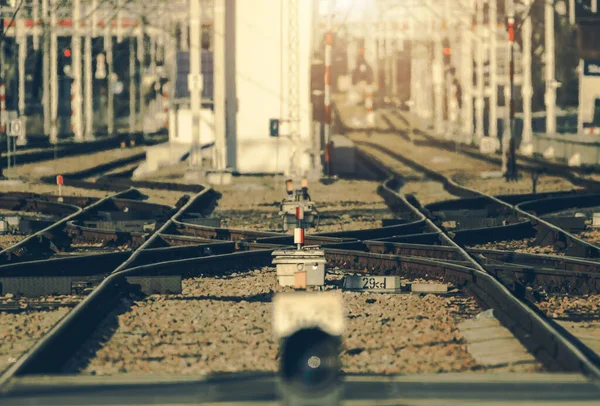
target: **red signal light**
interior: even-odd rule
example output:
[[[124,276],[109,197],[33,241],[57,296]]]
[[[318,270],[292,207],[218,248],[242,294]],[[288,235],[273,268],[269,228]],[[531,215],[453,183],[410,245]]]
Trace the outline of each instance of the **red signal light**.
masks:
[[[448,56],[451,55],[451,49],[449,48],[444,48],[443,50],[443,54]]]
[[[71,52],[70,49],[66,49],[65,51],[64,49],[63,55],[68,58],[69,57],[71,56]]]

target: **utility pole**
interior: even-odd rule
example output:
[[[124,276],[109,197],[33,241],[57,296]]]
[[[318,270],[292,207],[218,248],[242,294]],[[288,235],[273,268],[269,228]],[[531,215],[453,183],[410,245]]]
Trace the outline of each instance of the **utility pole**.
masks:
[[[523,106],[523,125],[521,145],[521,153],[528,156],[533,153],[532,136],[532,99],[533,93],[531,68],[532,58],[532,51],[531,47],[532,35],[532,27],[531,16],[526,16],[522,24],[522,41],[523,45],[522,54],[522,92]],[[527,8],[531,7],[532,0],[524,0],[524,4]]]
[[[477,40],[477,98],[475,103],[476,111],[476,135],[477,145],[480,145],[484,135],[484,108],[485,104],[484,95],[484,62],[485,44],[483,36],[484,32],[484,28],[483,24],[484,20],[483,8],[484,0],[477,0],[476,20]]]
[[[73,76],[72,87],[72,108],[73,112],[72,117],[73,122],[71,123],[75,141],[78,142],[83,142],[82,119],[82,90],[81,86],[82,68],[81,63],[82,59],[81,50],[81,34],[80,30],[81,18],[81,0],[73,0],[72,21],[73,26],[72,35],[72,72]]]
[[[473,40],[472,31],[472,7],[471,9],[472,2],[467,2],[468,12],[463,14],[462,34],[461,43],[462,47],[461,68],[462,96],[462,131],[469,144],[472,142],[473,128],[473,68],[472,64],[473,60],[472,49]]]
[[[219,170],[224,170],[226,167],[226,79],[225,71],[227,68],[225,60],[226,37],[228,34],[225,28],[225,21],[226,15],[225,0],[214,0],[214,23],[213,27],[214,33],[214,56],[213,60],[214,66],[214,93],[213,97],[214,101],[215,123],[215,137],[216,161],[212,164]]]
[[[123,39],[123,17],[122,19],[123,14],[124,0],[117,0],[117,9],[116,18],[117,22],[116,26],[117,30],[117,41],[119,44],[122,43]]]
[[[434,127],[436,135],[442,135],[444,131],[443,99],[444,81],[443,52],[441,33],[437,32],[434,37],[434,56],[433,71],[434,97],[435,108],[434,121]]]
[[[332,53],[333,35],[332,28],[333,24],[334,0],[328,0],[327,21],[327,28],[325,46],[325,66],[324,89],[324,141],[326,150],[325,157],[325,175],[329,177],[331,174],[331,165],[330,161],[331,155],[331,143],[330,145],[331,129],[331,76]]]
[[[287,0],[288,8],[288,76],[288,108],[290,137],[292,141],[292,152],[290,162],[290,176],[295,177],[300,177],[300,158],[301,154],[300,147],[300,98],[299,65],[300,61],[299,54],[299,29],[298,0]]]
[[[155,80],[157,73],[157,67],[156,63],[157,55],[157,46],[158,48],[156,37],[153,35],[149,35],[149,60],[150,58],[149,67],[149,73],[151,77]],[[158,104],[160,99],[161,98],[157,97],[150,101],[149,108],[149,120],[156,122],[156,117],[158,117],[159,111],[159,106]],[[153,127],[154,130],[154,124]]]
[[[226,146],[227,161],[226,166],[236,170],[237,164],[237,121],[236,116],[238,108],[235,86],[226,86],[226,110],[227,148]],[[235,42],[236,18],[236,0],[225,0],[225,8],[226,12],[225,23],[225,33],[227,31],[225,51],[225,59],[226,71],[225,81],[230,84],[235,82],[236,74]]]
[[[129,41],[129,133],[133,135],[136,131],[136,117],[137,111],[136,104],[136,63],[135,48],[134,39],[130,36]]]
[[[188,84],[190,92],[192,120],[192,152],[190,155],[190,164],[197,169],[201,167],[200,140],[201,100],[202,87],[203,85],[201,71],[201,20],[202,16],[201,11],[201,0],[190,0],[190,74],[188,80]]]
[[[39,37],[37,34],[35,27],[37,26],[37,22],[39,18],[39,0],[32,0],[32,19],[34,22],[34,29],[32,35],[33,45],[33,49],[36,51],[40,50],[39,49]]]
[[[92,39],[96,34],[96,29],[97,21],[96,14],[97,0],[93,0],[89,6],[91,10],[91,29],[87,23],[86,25],[86,29],[84,49],[84,78],[85,82],[84,95],[85,137],[88,141],[94,139],[93,128],[93,94],[92,49]]]
[[[546,133],[553,136],[556,132],[556,93],[555,70],[555,52],[554,29],[554,0],[546,0],[545,5],[545,63],[545,94],[546,116]]]
[[[57,26],[57,17],[56,13],[57,9],[57,0],[50,0],[50,80],[50,105],[51,109],[50,128],[50,142],[56,145],[58,141],[58,71],[58,57],[57,34],[56,30]]]
[[[503,157],[506,156],[507,167],[504,173],[507,180],[516,180],[517,176],[515,143],[514,136],[514,78],[514,51],[515,29],[514,6],[514,0],[506,0],[507,25],[509,44],[508,50],[509,72],[509,82],[507,87],[509,91],[509,97],[507,98],[509,109],[509,119],[507,123],[508,128],[505,132],[506,137],[503,143]]]
[[[50,93],[50,75],[48,74],[50,70],[50,57],[48,27],[48,0],[42,0],[42,25],[43,29],[42,36],[42,97],[44,125],[44,134],[45,136],[50,134],[51,119]]]
[[[450,58],[448,64],[444,59],[444,79],[445,105],[446,131],[445,138],[449,138],[456,142],[457,129],[456,126],[456,111],[457,105],[456,94],[456,90],[454,82],[456,72],[452,63],[453,41],[454,37],[453,26],[453,17],[451,13],[450,0],[444,0],[444,5],[443,24],[445,40],[442,44],[443,48],[443,59]]]
[[[398,78],[397,61],[400,44],[403,40],[395,23],[393,26],[391,46],[391,63],[391,90],[392,98],[394,102],[399,99],[398,90]]]
[[[143,79],[145,72],[145,31],[146,31],[144,22],[142,22],[137,40],[137,59],[139,64],[139,68],[138,72],[135,76],[137,80],[137,84],[139,91],[139,97],[138,101],[139,109],[139,116],[140,126],[139,130],[143,135],[146,118],[145,99],[143,91]],[[134,116],[137,122],[138,115]]]
[[[112,22],[109,18],[105,20],[104,45],[106,54],[107,74],[107,132],[110,137],[115,133],[114,124],[114,103],[113,82],[114,78],[113,53],[113,46],[112,27],[111,29]]]
[[[25,108],[26,108],[25,76],[27,52],[27,37],[25,29],[24,19],[20,18],[16,20],[18,33],[17,32],[18,50],[18,69],[19,75],[18,79],[19,83],[18,98],[18,114],[22,124],[22,136],[19,137],[17,141],[17,145],[25,145],[27,141],[25,134],[26,124]]]
[[[497,27],[498,23],[497,12],[497,0],[488,0],[489,6],[489,15],[488,34],[490,38],[489,74],[490,80],[489,84],[491,88],[489,106],[489,136],[493,137],[494,141],[498,141],[498,79],[497,66],[498,62],[497,57],[498,53],[497,38],[498,33]],[[508,107],[507,101],[505,101],[505,106]]]

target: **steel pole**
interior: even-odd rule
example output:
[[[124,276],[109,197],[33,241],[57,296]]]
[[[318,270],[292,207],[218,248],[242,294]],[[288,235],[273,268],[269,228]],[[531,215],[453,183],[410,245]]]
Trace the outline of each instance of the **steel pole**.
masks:
[[[545,60],[546,64],[545,69],[545,86],[546,90],[545,94],[546,116],[546,133],[552,135],[556,133],[556,93],[555,70],[555,52],[554,29],[554,0],[546,0],[545,7]]]
[[[58,49],[56,28],[57,26],[57,17],[56,13],[57,9],[57,0],[50,0],[50,82],[50,97],[51,115],[50,124],[51,122],[50,142],[55,145],[58,141],[58,90]]]
[[[133,135],[136,131],[136,116],[137,112],[136,101],[137,97],[136,95],[137,91],[136,84],[136,54],[135,46],[133,38],[129,38],[129,106],[129,133]]]
[[[435,110],[434,119],[434,127],[436,135],[442,135],[444,131],[443,97],[444,91],[444,80],[443,51],[441,33],[437,33],[434,38],[434,54],[433,73],[434,95]]]
[[[93,129],[93,94],[92,49],[92,38],[95,32],[96,18],[96,14],[95,10],[97,0],[92,0],[91,7],[91,30],[88,24],[86,24],[86,28],[84,50],[84,71],[85,89],[84,98],[85,134],[85,140],[91,140],[94,138]]]
[[[484,0],[477,0],[476,20],[477,24],[476,29],[478,34],[477,39],[477,96],[475,105],[476,111],[476,136],[477,144],[480,144],[484,136],[484,108],[485,104],[484,95],[484,63],[485,43],[483,37],[483,32],[484,28],[483,24],[484,20],[483,7]]]
[[[332,30],[333,20],[334,0],[329,0],[328,3],[327,24],[327,28],[325,46],[325,66],[324,89],[324,120],[325,124],[324,129],[324,139],[326,151],[325,154],[325,172],[326,176],[331,176],[330,160],[331,156],[331,146],[330,142],[331,130],[331,77],[332,50],[333,38],[333,34]]]
[[[42,100],[44,124],[44,134],[45,136],[50,134],[51,120],[50,92],[50,54],[49,45],[50,45],[48,29],[48,19],[49,7],[48,0],[42,0],[42,15],[41,17],[43,30],[42,33]]]
[[[143,83],[143,79],[146,71],[145,60],[145,33],[146,31],[144,23],[141,23],[140,30],[137,39],[137,46],[136,51],[139,68],[136,73],[135,77],[137,82],[137,87],[139,91],[137,103],[139,107],[139,114],[136,114],[135,119],[140,122],[139,127],[136,123],[136,130],[139,130],[143,135],[146,119],[146,110]]]
[[[227,154],[226,147],[226,89],[226,71],[225,57],[226,39],[227,33],[225,27],[225,19],[226,15],[225,0],[215,0],[214,7],[214,72],[215,138],[216,160],[214,164],[217,169],[222,170],[226,169],[226,158]]]
[[[523,125],[521,145],[521,152],[526,155],[531,155],[533,151],[532,146],[532,98],[533,94],[531,66],[532,62],[532,51],[531,47],[532,35],[532,25],[531,16],[527,16],[522,23],[522,40],[523,44],[522,57],[522,87],[523,109]],[[525,6],[530,8],[532,0],[525,0]]]
[[[114,124],[114,102],[113,83],[114,79],[113,52],[113,41],[111,25],[112,21],[110,20],[105,20],[104,45],[106,54],[107,74],[107,131],[109,136],[114,135],[115,131]]]
[[[473,133],[473,64],[472,45],[473,45],[471,13],[463,13],[462,36],[461,44],[462,48],[461,66],[462,98],[462,131],[465,139],[468,143],[472,143]],[[473,10],[467,9],[471,12]]]
[[[26,125],[27,119],[25,114],[26,106],[26,91],[25,87],[26,69],[27,47],[27,35],[25,28],[24,19],[20,18],[17,21],[17,26],[18,34],[17,32],[18,46],[18,69],[19,75],[18,79],[19,83],[18,90],[18,114],[21,120],[22,136],[20,136],[16,142],[19,145],[24,145],[27,143],[27,139],[25,135]]]
[[[199,148],[200,142],[201,98],[202,87],[201,66],[201,16],[201,0],[190,0],[190,77],[191,81],[190,86],[191,111],[192,115],[192,151],[190,165],[200,168],[201,160]]]
[[[39,19],[39,0],[32,0],[32,5],[31,3],[32,11],[32,19],[34,23],[34,27],[32,35],[33,45],[33,49],[36,51],[40,50],[39,49],[39,41],[40,39],[38,35],[35,27],[37,27],[37,23]]]
[[[74,0],[72,10],[72,22],[73,26],[72,35],[72,72],[73,78],[72,85],[72,123],[71,123],[75,141],[78,142],[83,142],[82,119],[82,73],[81,36],[80,28],[81,20],[81,0]]]
[[[508,37],[509,41],[509,83],[508,87],[509,91],[508,103],[509,107],[509,116],[507,136],[504,148],[506,152],[502,155],[507,155],[507,167],[506,176],[507,180],[514,180],[517,178],[516,157],[514,134],[514,117],[515,113],[514,100],[514,49],[515,33],[514,0],[507,0],[506,8],[507,12]]]
[[[497,30],[497,0],[492,0],[488,2],[489,4],[489,28],[488,32],[490,36],[490,57],[489,62],[490,72],[489,70],[490,83],[489,120],[489,136],[494,138],[494,140],[498,140],[498,83],[497,66],[498,62],[497,57],[498,53],[497,38],[498,33]]]

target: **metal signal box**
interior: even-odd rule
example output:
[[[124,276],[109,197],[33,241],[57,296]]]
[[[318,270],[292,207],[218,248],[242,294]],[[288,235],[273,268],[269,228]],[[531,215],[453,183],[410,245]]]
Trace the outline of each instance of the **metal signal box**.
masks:
[[[273,264],[276,268],[278,283],[282,286],[296,286],[296,274],[301,272],[306,274],[305,282],[306,286],[323,286],[325,283],[325,267],[326,261],[324,251],[317,248],[304,247],[302,250],[277,250],[272,253],[273,258]]]

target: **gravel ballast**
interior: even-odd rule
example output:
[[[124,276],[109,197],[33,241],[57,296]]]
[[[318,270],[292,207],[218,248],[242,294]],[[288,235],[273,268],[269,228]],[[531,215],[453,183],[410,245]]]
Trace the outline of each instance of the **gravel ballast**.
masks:
[[[233,273],[223,277],[200,277],[184,281],[184,290],[182,295],[153,295],[146,298],[131,298],[123,301],[119,309],[107,317],[93,336],[70,362],[65,371],[96,375],[136,374],[206,374],[219,372],[274,371],[278,368],[277,354],[278,346],[273,337],[271,326],[271,301],[274,293],[291,290],[277,285],[274,271],[271,267],[240,274]],[[472,298],[459,294],[445,296],[410,294],[373,294],[354,292],[343,292],[347,317],[347,325],[342,356],[343,371],[347,372],[382,373],[427,373],[483,370],[469,354],[457,328],[458,323],[476,314],[481,310]],[[328,275],[328,280],[341,279],[339,275]]]
[[[431,169],[441,173],[462,185],[491,195],[531,193],[533,184],[529,173],[521,171],[521,179],[515,182],[506,182],[503,178],[493,177],[492,173],[501,171],[500,166],[471,157],[456,151],[450,151],[427,145],[426,137],[420,135],[418,131],[411,133],[411,124],[415,129],[429,131],[425,128],[427,123],[413,116],[409,113],[399,112],[392,109],[381,109],[375,112],[375,126],[371,131],[365,132],[360,123],[364,122],[365,109],[361,106],[352,106],[347,104],[343,96],[336,95],[337,109],[342,122],[347,126],[347,135],[352,141],[378,144]],[[562,178],[540,174],[537,181],[537,192],[557,191],[579,189],[574,184]],[[408,134],[413,141],[419,141],[418,145],[397,134],[401,132]],[[384,154],[378,151],[377,158]],[[357,147],[362,149],[366,147],[361,145]]]
[[[311,228],[309,232],[330,232],[382,227],[381,219],[394,217],[376,191],[380,183],[375,181],[338,179],[328,186],[318,182],[309,183],[309,193],[316,206],[320,216],[318,229]],[[281,201],[286,197],[284,179],[280,177],[266,176],[262,177],[236,177],[231,185],[214,187],[222,196],[213,215],[222,219],[221,227],[240,228],[267,231],[281,231],[283,220],[278,214]]]
[[[532,182],[528,174],[523,171],[521,179],[515,182],[506,182],[502,177],[493,177],[501,170],[498,166],[455,152],[448,151],[430,146],[422,145],[416,145],[398,136],[376,133],[352,132],[348,136],[352,141],[373,143],[387,148],[393,152],[408,158],[432,170],[441,173],[461,185],[490,195],[532,193]],[[577,187],[567,180],[555,176],[539,175],[536,189],[537,193],[578,189]],[[388,154],[377,151],[374,156],[378,159]],[[358,148],[363,149],[365,145],[358,145]]]
[[[14,245],[20,242],[29,236],[25,235],[5,234],[4,234],[5,235],[0,235],[0,249],[4,249]]]
[[[492,242],[470,246],[467,248],[476,249],[482,249],[497,250],[510,251],[533,254],[543,254],[564,256],[565,252],[558,251],[552,246],[541,246],[535,244],[535,238],[527,238],[519,240],[512,240]]]
[[[31,298],[19,297],[10,294],[0,297],[0,306],[19,307],[19,311],[11,310],[4,310],[0,307],[0,373],[11,366],[22,355],[27,351],[63,317],[70,311],[73,305],[82,298],[77,296],[51,296]],[[26,310],[32,307],[31,301],[35,301],[37,306],[47,306],[48,310]]]
[[[564,295],[552,296],[536,304],[548,317],[553,319],[570,333],[574,335],[593,351],[600,356],[600,295],[595,295],[573,296]]]

